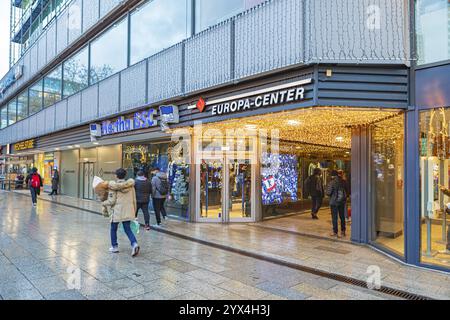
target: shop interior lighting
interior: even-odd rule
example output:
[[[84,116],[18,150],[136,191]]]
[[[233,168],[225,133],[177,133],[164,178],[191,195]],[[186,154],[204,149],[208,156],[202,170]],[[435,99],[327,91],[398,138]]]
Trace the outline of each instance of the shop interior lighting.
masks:
[[[394,141],[402,137],[403,133],[403,118],[400,114],[400,110],[370,110],[359,108],[333,107],[316,107],[286,112],[282,112],[207,124],[202,126],[204,131],[212,129],[219,130],[225,134],[227,130],[241,130],[247,126],[256,126],[260,129],[267,130],[269,140],[273,132],[277,129],[280,141],[291,141],[309,144],[319,144],[325,147],[336,147],[346,149],[343,154],[351,148],[351,142],[352,130],[360,127],[369,126],[376,128],[378,125],[384,129],[375,131],[374,140],[385,141]],[[289,120],[301,122],[302,126],[286,126]],[[342,137],[343,141],[336,141],[336,137]],[[303,148],[304,149],[310,149],[314,153],[314,147]]]
[[[295,126],[300,125],[300,121],[296,120],[288,120],[288,125]]]

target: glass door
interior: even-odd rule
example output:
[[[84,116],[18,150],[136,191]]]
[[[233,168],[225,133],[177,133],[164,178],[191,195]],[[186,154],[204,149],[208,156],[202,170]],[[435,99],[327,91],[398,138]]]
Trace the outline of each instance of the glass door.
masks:
[[[254,216],[253,211],[255,183],[254,174],[254,167],[250,159],[239,160],[241,159],[226,158],[227,168],[227,185],[225,198],[227,199],[226,203],[226,221],[233,222],[248,222],[253,221]]]
[[[212,159],[202,159],[197,170],[197,189],[198,219],[199,221],[210,222],[219,222],[223,221],[223,213],[224,183],[224,162],[222,158],[214,158]]]
[[[84,163],[82,164],[83,170],[83,197],[84,199],[93,200],[94,198],[94,193],[92,185],[93,184],[94,172],[94,163]]]
[[[197,185],[197,215],[198,221],[205,222],[249,222],[254,221],[255,175],[255,168],[250,159],[239,160],[228,156],[214,158],[204,159],[199,162],[197,173],[197,178],[199,182]]]

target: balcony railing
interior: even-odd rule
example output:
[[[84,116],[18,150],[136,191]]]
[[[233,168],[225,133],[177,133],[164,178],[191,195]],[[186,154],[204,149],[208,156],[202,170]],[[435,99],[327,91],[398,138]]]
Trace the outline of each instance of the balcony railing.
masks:
[[[243,13],[192,37],[88,88],[0,132],[0,145],[47,134],[56,131],[88,123],[96,119],[130,111],[143,106],[198,93],[215,87],[222,86],[265,74],[303,65],[319,63],[354,64],[392,64],[409,66],[410,61],[408,0],[379,1],[380,7],[370,8],[366,1],[354,0],[273,0],[261,6]]]

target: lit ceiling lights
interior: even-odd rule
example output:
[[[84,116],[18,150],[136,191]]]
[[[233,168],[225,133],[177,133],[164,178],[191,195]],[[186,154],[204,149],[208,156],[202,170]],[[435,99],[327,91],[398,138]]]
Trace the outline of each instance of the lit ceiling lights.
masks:
[[[293,126],[297,126],[301,124],[301,122],[297,120],[288,120],[287,123],[288,125]]]

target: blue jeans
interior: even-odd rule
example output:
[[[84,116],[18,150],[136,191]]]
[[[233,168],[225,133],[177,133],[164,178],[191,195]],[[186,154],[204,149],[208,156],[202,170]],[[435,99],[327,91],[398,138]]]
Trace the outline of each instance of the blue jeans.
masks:
[[[340,220],[341,224],[341,231],[344,232],[346,231],[346,227],[345,212],[344,213],[346,203],[341,203],[343,204],[335,205],[331,205],[332,221],[333,227],[333,231],[336,235],[338,232],[338,219]]]
[[[30,187],[30,190],[32,199],[32,203],[35,204],[37,203],[37,198],[38,200],[37,196],[40,194],[40,190],[41,189],[37,188]]]
[[[126,222],[122,222],[123,227],[126,234],[132,246],[137,243],[137,241],[131,229],[130,223],[132,222],[128,221],[124,221]],[[111,243],[113,247],[117,247],[118,245],[117,236],[117,232],[119,224],[114,222],[112,223],[111,224],[111,230],[110,235],[111,233]]]

